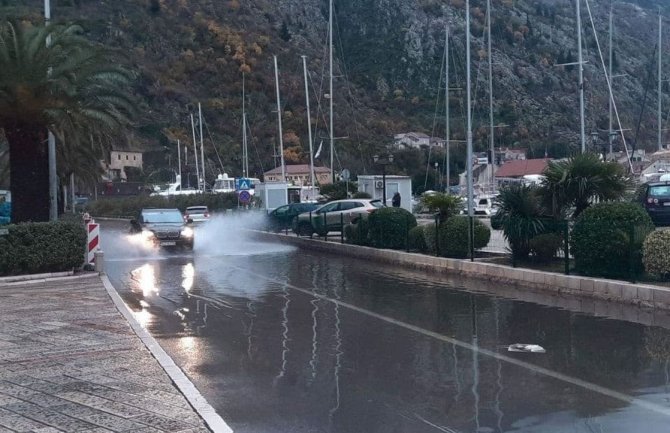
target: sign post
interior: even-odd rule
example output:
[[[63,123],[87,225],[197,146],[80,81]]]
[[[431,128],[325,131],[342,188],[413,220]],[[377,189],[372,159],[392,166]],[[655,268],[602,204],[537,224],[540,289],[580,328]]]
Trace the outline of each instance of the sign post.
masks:
[[[252,189],[253,185],[252,180],[248,178],[239,178],[235,180],[236,185],[236,189],[238,194],[238,201],[244,205],[248,205],[251,201],[252,196],[249,190]]]

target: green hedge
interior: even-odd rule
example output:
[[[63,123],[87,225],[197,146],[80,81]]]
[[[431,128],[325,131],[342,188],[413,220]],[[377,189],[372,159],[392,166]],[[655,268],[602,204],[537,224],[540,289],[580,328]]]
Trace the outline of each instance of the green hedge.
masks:
[[[416,251],[424,253],[428,251],[425,236],[425,226],[417,226],[412,228],[409,232],[409,250]]]
[[[646,271],[651,274],[657,275],[664,278],[670,277],[670,230],[660,230],[650,233],[647,237],[643,246],[643,263]]]
[[[453,216],[440,225],[439,236],[440,255],[448,257],[461,258],[469,257],[468,239],[469,221],[469,217],[463,216]],[[489,228],[477,219],[473,219],[474,223],[474,249],[480,249],[488,245],[491,233]]]
[[[632,271],[637,274],[642,273],[642,243],[649,233],[654,230],[654,226],[646,211],[640,205],[633,203],[601,203],[588,208],[580,215],[575,224],[570,241],[571,250],[574,256],[577,271],[585,275],[615,277],[628,277]]]
[[[218,211],[237,208],[238,204],[237,196],[234,192],[224,194],[203,194],[183,195],[166,197],[162,196],[140,196],[117,198],[108,198],[96,200],[88,205],[87,210],[93,217],[133,217],[137,215],[142,208],[178,208],[183,212],[187,207],[194,206],[208,206],[210,211]]]
[[[563,246],[563,236],[558,233],[546,233],[533,237],[529,242],[530,252],[537,261],[542,262],[547,262],[556,256],[557,251]]]
[[[345,238],[346,242],[352,244],[356,245],[367,246],[370,244],[369,239],[368,227],[368,223],[367,219],[359,219],[356,224],[349,224],[345,226]]]
[[[71,222],[52,222],[47,223],[29,223],[5,226],[9,231],[8,235],[0,236],[0,275],[12,275],[67,271],[80,267],[83,263],[87,237],[83,224]]]
[[[378,248],[403,249],[407,247],[408,237],[408,233],[412,228],[417,226],[416,218],[408,211],[402,208],[397,208],[392,207],[379,209],[368,216],[369,230],[369,234],[371,245]]]

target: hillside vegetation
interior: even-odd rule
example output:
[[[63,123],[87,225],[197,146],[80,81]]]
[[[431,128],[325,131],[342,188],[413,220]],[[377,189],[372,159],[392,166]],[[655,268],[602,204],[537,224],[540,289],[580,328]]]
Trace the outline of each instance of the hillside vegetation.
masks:
[[[245,74],[250,140],[251,173],[257,176],[276,165],[277,126],[272,55],[279,56],[285,154],[287,162],[308,161],[307,134],[301,54],[308,57],[316,147],[323,140],[322,163],[329,162],[327,132],[327,40],[328,2],[322,0],[54,0],[53,19],[80,21],[94,39],[128,54],[128,62],[141,73],[134,88],[143,100],[135,132],[121,145],[147,150],[147,164],[160,167],[169,154],[174,162],[177,142],[192,143],[189,113],[197,113],[197,103],[201,101],[206,122],[206,151],[210,176],[223,169],[232,175],[241,175],[242,78]],[[341,137],[336,144],[336,170],[347,166],[354,174],[373,170],[371,156],[392,142],[393,134],[413,130],[444,136],[443,66],[445,25],[451,23],[451,88],[464,88],[464,0],[335,0],[335,136]],[[574,3],[545,0],[494,0],[492,23],[494,106],[497,145],[529,148],[530,156],[563,156],[576,150],[579,139],[577,68],[555,64],[577,61]],[[655,49],[658,2],[638,0],[634,3],[615,3],[615,12],[615,95],[624,128],[630,128],[629,142],[635,134],[650,65],[653,69],[638,141],[640,147],[654,148],[656,132]],[[471,1],[472,11],[475,147],[484,150],[488,143],[487,55],[483,36],[486,25],[485,1]],[[582,9],[586,80],[587,132],[607,130],[607,90],[603,72],[586,6]],[[42,10],[30,0],[0,0],[0,13],[8,18],[40,22]],[[590,1],[597,34],[607,63],[607,17],[610,1]],[[464,91],[453,90],[450,99],[453,139],[463,139]],[[401,155],[391,172],[412,172],[426,163],[426,155]],[[463,164],[462,149],[455,149],[453,164]],[[600,142],[606,141],[606,132],[600,131]],[[663,106],[670,106],[666,92]]]

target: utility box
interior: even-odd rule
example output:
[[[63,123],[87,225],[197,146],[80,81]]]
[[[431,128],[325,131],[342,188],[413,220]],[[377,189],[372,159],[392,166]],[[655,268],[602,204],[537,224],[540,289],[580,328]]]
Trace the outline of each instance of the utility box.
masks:
[[[380,175],[358,175],[358,191],[370,194],[373,199],[383,200],[384,181],[386,183],[386,206],[392,206],[392,198],[395,193],[399,191],[401,198],[401,207],[412,213],[412,182],[411,177],[407,176],[391,175],[386,175],[384,180],[384,176]]]
[[[273,210],[281,206],[288,204],[288,183],[284,182],[268,182],[264,183],[259,183],[255,185],[255,195],[260,201],[260,208],[269,213]]]

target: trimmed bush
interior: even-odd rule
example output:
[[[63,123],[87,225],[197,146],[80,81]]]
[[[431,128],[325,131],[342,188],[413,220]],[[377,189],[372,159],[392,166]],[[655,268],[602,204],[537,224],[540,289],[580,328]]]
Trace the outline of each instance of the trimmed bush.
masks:
[[[645,240],[643,246],[643,255],[642,259],[644,267],[648,273],[660,276],[664,278],[670,277],[670,230],[658,230],[649,234]]]
[[[372,197],[369,193],[360,191],[358,191],[353,194],[352,198],[359,199],[371,199]]]
[[[433,254],[436,252],[436,238],[437,240],[436,231],[436,226],[434,222],[431,222],[423,227],[424,235],[424,239],[426,246],[426,252]]]
[[[556,256],[557,251],[563,246],[563,236],[556,233],[546,233],[533,237],[529,243],[530,251],[538,262],[547,262]]]
[[[29,223],[5,226],[9,231],[8,235],[0,236],[0,275],[10,275],[55,272],[68,271],[83,265],[87,237],[85,229],[81,223],[65,222],[49,222],[47,223]]]
[[[440,255],[457,258],[464,258],[469,256],[468,242],[469,218],[464,216],[455,216],[450,218],[440,226],[439,236],[440,248]],[[480,249],[488,245],[491,233],[489,228],[477,219],[473,219],[474,223],[474,249]]]
[[[410,250],[416,251],[424,253],[428,250],[427,247],[425,237],[425,226],[417,226],[412,228],[409,232],[409,237],[408,241]]]
[[[365,246],[369,245],[368,225],[368,221],[365,219],[359,219],[356,224],[349,224],[345,226],[345,238],[346,242],[351,244]]]
[[[235,193],[227,193],[225,194],[204,194],[182,195],[166,197],[160,196],[138,196],[118,198],[110,198],[100,199],[89,204],[87,208],[88,212],[95,217],[134,217],[138,215],[142,208],[178,208],[183,213],[187,207],[203,205],[208,206],[209,210],[214,212],[229,209],[234,209],[238,207],[238,201]]]
[[[637,274],[641,273],[643,269],[642,260],[642,244],[647,235],[654,230],[654,226],[646,211],[640,205],[633,203],[602,203],[587,208],[580,216],[575,224],[570,241],[571,250],[575,260],[577,271],[585,275],[617,277],[629,276],[631,271]]]
[[[408,211],[402,208],[391,208],[380,208],[368,216],[369,230],[369,234],[371,245],[379,248],[404,249],[407,245],[408,233],[412,228],[417,226],[416,218]]]

